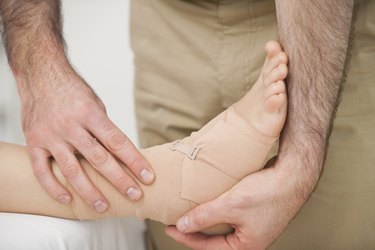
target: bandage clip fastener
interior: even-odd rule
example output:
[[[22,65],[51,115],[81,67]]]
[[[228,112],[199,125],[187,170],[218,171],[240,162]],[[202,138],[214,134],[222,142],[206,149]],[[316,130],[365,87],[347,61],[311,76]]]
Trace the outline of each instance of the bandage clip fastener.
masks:
[[[193,146],[185,144],[178,140],[173,143],[171,148],[173,151],[177,151],[186,155],[189,159],[194,160],[196,157],[200,149],[200,148],[193,145]]]

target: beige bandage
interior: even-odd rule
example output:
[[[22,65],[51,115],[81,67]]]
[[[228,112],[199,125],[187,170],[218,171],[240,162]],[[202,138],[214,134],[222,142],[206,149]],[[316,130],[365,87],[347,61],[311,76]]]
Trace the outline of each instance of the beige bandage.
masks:
[[[197,205],[216,198],[229,189],[245,176],[262,168],[267,155],[276,139],[262,135],[245,120],[231,107],[213,120],[197,132],[182,140],[141,150],[143,154],[151,164],[156,174],[156,181],[150,186],[141,185],[144,192],[143,198],[138,202],[130,202],[122,195],[106,180],[90,166],[82,162],[88,176],[107,198],[110,204],[110,209],[104,214],[96,213],[80,199],[70,186],[69,188],[74,194],[74,200],[71,206],[74,213],[79,219],[91,219],[112,216],[135,216],[141,219],[149,218],[168,224],[175,224],[178,218]]]

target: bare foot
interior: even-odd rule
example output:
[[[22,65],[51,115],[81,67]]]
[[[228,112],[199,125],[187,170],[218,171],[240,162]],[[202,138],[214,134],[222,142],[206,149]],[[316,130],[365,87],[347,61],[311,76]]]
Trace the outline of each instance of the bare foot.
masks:
[[[287,57],[286,53],[282,51],[281,45],[275,41],[271,41],[266,44],[265,49],[267,53],[267,56],[260,75],[257,81],[248,93],[238,102],[234,106],[235,110],[242,116],[256,129],[262,134],[269,137],[278,137],[284,125],[287,112],[287,101],[286,88],[284,80],[286,77],[288,72],[287,63]]]

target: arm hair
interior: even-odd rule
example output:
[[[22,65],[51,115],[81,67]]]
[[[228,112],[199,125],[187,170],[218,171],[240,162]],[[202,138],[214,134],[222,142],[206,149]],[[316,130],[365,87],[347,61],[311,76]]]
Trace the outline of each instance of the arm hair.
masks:
[[[279,160],[289,161],[286,165],[291,165],[294,171],[301,170],[302,176],[300,183],[298,196],[306,199],[318,180],[324,163],[329,138],[332,128],[333,119],[339,103],[348,48],[348,44],[351,27],[354,0],[276,0],[278,23],[281,43],[289,57],[289,75],[287,79],[287,87],[289,99],[287,120],[280,141]]]

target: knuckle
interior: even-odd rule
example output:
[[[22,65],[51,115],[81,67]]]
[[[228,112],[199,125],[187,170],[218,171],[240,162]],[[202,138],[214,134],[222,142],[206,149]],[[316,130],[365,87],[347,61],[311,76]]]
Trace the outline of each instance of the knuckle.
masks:
[[[107,116],[103,115],[104,111],[99,108],[95,108],[97,109],[90,108],[92,109],[88,112],[87,113],[87,120],[91,122],[92,123],[97,124],[98,129],[104,130],[108,130],[113,128],[113,125],[111,126],[110,122],[107,121],[105,117]]]
[[[79,101],[77,104],[77,105],[80,109],[80,113],[83,115],[89,115],[91,114],[90,109],[89,107],[91,106],[92,107],[91,99],[90,101],[88,100],[84,100],[86,101]]]
[[[237,207],[238,209],[238,205],[242,205],[241,201],[246,203],[249,202],[242,199],[240,197],[232,198],[234,197],[229,197],[226,202],[227,206],[228,207],[234,210],[236,210]]]
[[[83,106],[85,108],[81,108],[83,109],[80,114],[80,117],[84,120],[82,121],[87,121],[92,119],[93,114],[92,113],[93,111]]]
[[[207,214],[211,212],[209,211],[212,211],[212,207],[210,210],[211,205],[207,204],[206,205],[199,207],[198,211],[193,218],[193,223],[198,226],[201,226],[206,224],[207,218]]]
[[[85,200],[87,204],[90,204],[101,198],[100,194],[99,193],[93,186],[89,185],[88,187],[82,188],[79,192],[80,196]]]
[[[254,195],[247,193],[241,193],[236,196],[237,197],[232,196],[227,199],[227,208],[230,208],[231,211],[235,211],[236,212],[232,214],[241,214],[245,211],[246,211],[250,208],[254,207],[256,203],[256,199],[254,196]]]
[[[95,139],[91,137],[84,134],[85,135],[79,135],[78,138],[79,143],[80,147],[85,148],[90,148],[96,145],[96,143],[97,143]]]
[[[91,112],[90,113],[91,108],[89,107],[93,107],[91,100],[85,96],[79,96],[82,98],[78,98],[74,99],[73,104],[74,108],[75,107],[77,111],[76,115],[77,114],[81,116],[89,115]]]
[[[108,118],[107,116],[101,116],[100,118],[100,122],[98,126],[99,126],[100,130],[107,131],[112,131],[114,129],[114,125],[112,123]]]
[[[73,163],[68,162],[61,164],[61,170],[64,176],[69,179],[76,177],[80,172],[80,168],[78,164],[77,163]]]
[[[130,157],[128,161],[127,162],[128,167],[132,167],[136,165],[139,160],[140,160],[139,157]]]
[[[204,227],[206,220],[206,216],[200,213],[199,213],[197,214],[196,215],[194,219],[193,217],[192,224],[198,227]]]
[[[129,178],[125,175],[123,175],[119,177],[113,182],[115,183],[113,183],[116,188],[122,193],[126,193],[127,189],[127,187],[128,187],[130,183],[129,182]]]
[[[75,125],[75,121],[70,117],[64,115],[58,116],[57,120],[56,121],[52,123],[53,127],[56,131],[58,131],[62,128],[64,128],[64,130],[68,130],[72,129]]]
[[[101,148],[97,148],[92,151],[90,156],[90,160],[95,167],[99,167],[107,162],[109,158],[109,153],[103,149]]]
[[[26,134],[25,135],[27,143],[27,147],[31,150],[35,148],[38,148],[38,146],[36,146],[40,144],[39,139],[37,134],[33,133],[28,133]]]
[[[51,138],[52,133],[51,130],[47,129],[36,129],[38,130],[30,131],[25,133],[26,143],[27,141],[27,148],[28,146],[29,150],[33,150],[41,148],[43,145],[48,144],[45,138]]]
[[[120,150],[126,147],[126,144],[129,142],[126,136],[119,132],[113,132],[108,136],[107,143],[110,149],[116,151]]]
[[[47,174],[47,169],[39,165],[35,165],[34,167],[33,165],[33,170],[34,174],[37,178],[39,181],[43,181],[45,178]]]

